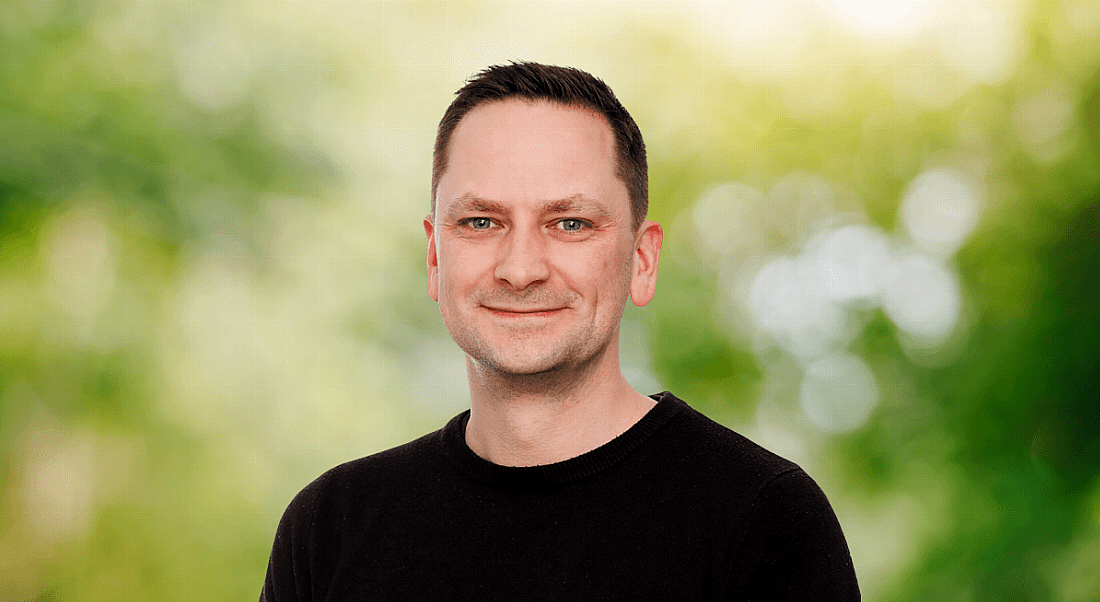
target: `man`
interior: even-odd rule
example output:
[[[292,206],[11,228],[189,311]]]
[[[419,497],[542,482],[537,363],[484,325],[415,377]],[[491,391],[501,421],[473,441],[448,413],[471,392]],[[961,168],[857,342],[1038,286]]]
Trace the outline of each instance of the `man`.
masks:
[[[619,322],[628,295],[640,307],[653,298],[662,234],[660,225],[648,220],[645,148],[636,124],[604,83],[579,70],[525,63],[487,68],[461,89],[440,123],[435,149],[432,212],[426,217],[428,288],[451,335],[466,356],[472,407],[435,432],[406,445],[333,468],[308,486],[292,501],[277,531],[261,601],[470,600],[859,600],[856,578],[840,527],[820,488],[798,468],[701,415],[668,392],[647,397],[633,390],[619,370]]]

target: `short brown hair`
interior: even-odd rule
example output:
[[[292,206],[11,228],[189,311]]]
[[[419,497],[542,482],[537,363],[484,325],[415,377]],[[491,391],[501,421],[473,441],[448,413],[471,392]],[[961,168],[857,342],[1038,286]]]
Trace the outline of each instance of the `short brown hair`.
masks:
[[[637,125],[606,83],[586,72],[570,67],[551,66],[530,62],[514,62],[508,65],[491,66],[469,79],[456,95],[439,124],[434,148],[431,193],[431,205],[434,212],[438,184],[448,165],[450,139],[461,120],[473,109],[482,104],[516,98],[534,101],[543,100],[564,106],[588,109],[604,117],[614,135],[616,150],[616,175],[626,185],[631,203],[633,226],[636,231],[645,219],[648,208],[648,171],[644,141]]]

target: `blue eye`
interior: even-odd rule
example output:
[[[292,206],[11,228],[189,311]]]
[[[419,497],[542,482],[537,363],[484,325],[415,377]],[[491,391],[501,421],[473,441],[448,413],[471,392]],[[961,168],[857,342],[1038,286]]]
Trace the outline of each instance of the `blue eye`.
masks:
[[[483,230],[491,228],[492,224],[491,218],[481,217],[476,218],[469,218],[463,221],[473,229],[478,230]]]
[[[577,219],[563,219],[557,223],[559,223],[564,231],[569,232],[579,232],[587,225],[584,221]]]

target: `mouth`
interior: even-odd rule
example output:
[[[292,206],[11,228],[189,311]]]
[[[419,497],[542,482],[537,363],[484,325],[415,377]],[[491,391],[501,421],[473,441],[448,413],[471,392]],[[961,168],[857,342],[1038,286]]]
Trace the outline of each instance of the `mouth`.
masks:
[[[548,317],[553,315],[565,308],[510,308],[482,306],[495,316],[511,318],[540,317]]]

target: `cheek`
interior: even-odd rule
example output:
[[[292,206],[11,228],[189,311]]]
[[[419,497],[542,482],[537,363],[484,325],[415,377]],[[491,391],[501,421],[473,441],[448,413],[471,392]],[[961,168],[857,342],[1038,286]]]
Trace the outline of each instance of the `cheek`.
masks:
[[[440,301],[445,305],[456,305],[459,301],[464,287],[460,281],[456,279],[457,275],[454,272],[441,270],[439,277],[439,287]]]
[[[438,278],[440,294],[448,296],[446,301],[456,302],[459,295],[475,287],[479,278],[483,277],[485,270],[485,255],[474,252],[463,252],[459,249],[453,248],[444,248],[439,260]]]
[[[626,254],[619,248],[608,248],[599,252],[576,258],[572,264],[573,268],[570,272],[580,278],[578,285],[582,284],[602,303],[609,303],[621,296],[624,291],[629,289],[629,284],[631,271],[630,256]]]

